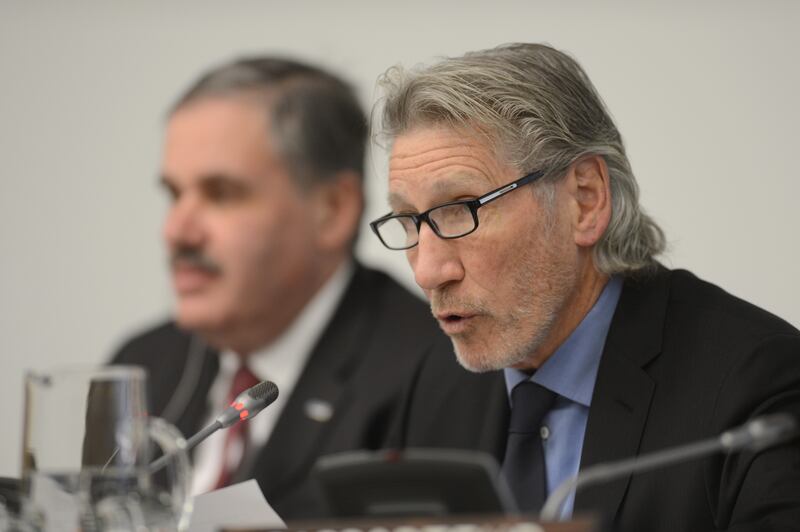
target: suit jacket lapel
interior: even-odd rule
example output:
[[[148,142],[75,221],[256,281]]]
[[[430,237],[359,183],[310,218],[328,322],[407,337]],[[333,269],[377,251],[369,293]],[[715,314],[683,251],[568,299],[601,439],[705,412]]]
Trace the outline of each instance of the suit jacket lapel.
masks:
[[[343,408],[346,401],[345,386],[349,371],[365,350],[359,348],[369,335],[372,283],[368,272],[358,265],[354,276],[335,314],[312,353],[298,382],[267,443],[255,462],[255,475],[260,479],[261,487],[267,499],[277,497],[290,484],[303,478],[308,468],[316,458],[324,442],[327,429],[333,423],[309,416],[308,408],[316,402],[324,413],[325,405],[331,406],[334,417]]]
[[[633,277],[626,280],[607,338],[598,372],[584,440],[581,462],[581,470],[596,464],[630,458],[637,454],[655,387],[654,383],[643,367],[661,352],[662,332],[668,296],[669,273],[661,267],[652,277]],[[616,514],[629,484],[630,475],[620,480],[583,490],[576,495],[575,512],[598,509],[611,518]]]

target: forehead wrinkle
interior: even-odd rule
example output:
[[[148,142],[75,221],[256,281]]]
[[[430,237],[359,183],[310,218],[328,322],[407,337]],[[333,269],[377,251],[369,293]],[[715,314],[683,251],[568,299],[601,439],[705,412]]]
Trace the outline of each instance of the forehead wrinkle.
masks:
[[[390,171],[414,171],[427,166],[434,170],[438,170],[445,166],[452,165],[454,160],[459,159],[482,163],[482,158],[478,155],[474,153],[474,147],[469,144],[465,144],[450,145],[443,147],[432,148],[424,151],[406,155],[393,153],[390,159]],[[437,152],[445,152],[451,154],[437,155]],[[458,153],[449,153],[454,151]]]
[[[489,168],[479,160],[471,157],[460,155],[455,155],[450,157],[421,164],[412,168],[407,168],[397,169],[390,166],[390,172],[401,175],[405,173],[418,171],[423,169],[432,174],[448,168],[459,167],[458,169],[453,169],[452,174],[461,174],[471,176],[473,173],[487,176],[491,175]]]
[[[464,148],[471,150],[475,147],[466,141],[462,143],[449,144],[445,146],[437,146],[426,149],[422,151],[418,151],[408,154],[401,154],[393,155],[393,158],[400,159],[400,160],[418,157],[427,155],[438,151]]]

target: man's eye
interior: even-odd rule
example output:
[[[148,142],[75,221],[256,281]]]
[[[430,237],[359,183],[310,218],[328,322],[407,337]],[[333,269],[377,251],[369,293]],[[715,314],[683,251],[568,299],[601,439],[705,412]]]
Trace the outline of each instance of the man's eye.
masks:
[[[220,203],[229,203],[243,198],[245,194],[245,190],[240,186],[230,183],[213,182],[205,184],[204,193],[207,199],[213,202]]]
[[[177,188],[169,184],[166,183],[162,185],[162,189],[171,203],[175,203],[179,197],[179,192]]]

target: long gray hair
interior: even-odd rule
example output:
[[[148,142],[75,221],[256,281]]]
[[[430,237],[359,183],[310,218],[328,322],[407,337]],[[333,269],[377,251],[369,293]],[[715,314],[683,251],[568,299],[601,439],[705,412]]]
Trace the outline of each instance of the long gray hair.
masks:
[[[563,176],[570,165],[582,156],[595,154],[603,157],[609,169],[612,204],[611,221],[605,233],[593,250],[596,267],[603,273],[624,273],[651,267],[665,247],[664,233],[639,205],[639,192],[620,134],[588,77],[577,62],[562,52],[541,44],[511,44],[443,60],[431,66],[409,70],[397,66],[390,69],[378,80],[384,95],[378,134],[389,141],[417,126],[442,125],[454,128],[471,128],[487,139],[504,162],[524,173],[539,169],[547,170],[546,178],[537,187],[539,195],[552,201],[554,181]]]

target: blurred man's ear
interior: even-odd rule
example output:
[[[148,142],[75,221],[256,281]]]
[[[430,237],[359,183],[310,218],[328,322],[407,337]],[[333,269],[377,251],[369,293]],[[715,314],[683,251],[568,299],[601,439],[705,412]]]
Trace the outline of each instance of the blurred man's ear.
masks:
[[[349,249],[351,241],[357,233],[363,209],[364,202],[361,177],[353,171],[342,171],[335,178],[314,187],[313,195],[317,242],[320,248],[329,251],[336,251],[340,249]]]

